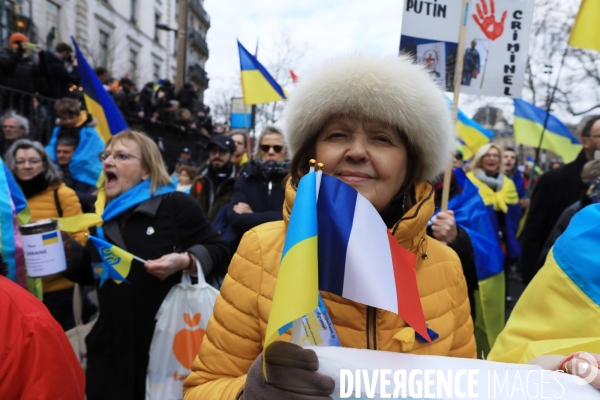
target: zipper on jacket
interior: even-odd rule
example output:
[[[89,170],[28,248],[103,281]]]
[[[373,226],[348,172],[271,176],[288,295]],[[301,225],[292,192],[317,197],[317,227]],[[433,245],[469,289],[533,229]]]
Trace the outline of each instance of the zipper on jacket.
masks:
[[[271,194],[271,193],[273,185],[272,181],[269,181],[268,184],[268,195],[270,198]]]
[[[215,196],[213,192],[213,185],[212,181],[208,178],[206,180],[208,184],[207,186],[209,186],[209,205],[207,215],[206,213],[207,218],[211,218],[209,217],[211,214],[212,210]]]
[[[367,349],[372,350],[377,350],[377,334],[376,330],[377,320],[377,308],[369,306],[367,306],[366,325],[366,335]]]

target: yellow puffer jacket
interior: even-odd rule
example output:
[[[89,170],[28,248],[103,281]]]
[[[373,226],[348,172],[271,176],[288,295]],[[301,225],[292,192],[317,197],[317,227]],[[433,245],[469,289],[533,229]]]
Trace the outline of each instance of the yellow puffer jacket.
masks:
[[[416,342],[408,344],[394,338],[407,324],[396,314],[363,305],[326,292],[321,293],[343,347],[374,349],[397,352],[404,350],[408,353],[472,358],[477,355],[466,285],[460,261],[454,251],[426,235],[426,226],[434,210],[433,191],[430,185],[423,182],[416,186],[416,204],[405,214],[395,235],[400,245],[418,255],[416,272],[418,286],[425,317],[429,327],[439,334],[439,338],[431,344]],[[216,399],[229,400],[235,398],[244,385],[247,371],[262,349],[280,260],[285,238],[287,223],[296,193],[288,183],[284,208],[284,221],[262,224],[245,234],[225,278],[203,341],[189,375],[184,383],[184,396],[185,400]]]
[[[62,217],[67,217],[82,214],[82,209],[78,198],[75,192],[63,183],[52,186],[30,198],[26,200],[31,212],[31,218],[33,222],[45,219],[54,219],[59,217],[54,193],[57,189],[58,198],[62,212]],[[42,278],[43,292],[45,293],[57,291],[73,287],[74,283],[66,279],[60,274],[55,274]],[[87,242],[86,234],[88,229],[72,234],[77,241],[83,245]]]

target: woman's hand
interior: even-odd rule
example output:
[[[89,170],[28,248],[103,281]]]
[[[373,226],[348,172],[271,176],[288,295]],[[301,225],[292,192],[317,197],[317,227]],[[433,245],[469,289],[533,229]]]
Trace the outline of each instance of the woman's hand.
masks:
[[[437,240],[446,245],[451,244],[457,238],[458,234],[456,223],[454,216],[454,211],[449,210],[446,212],[439,212],[434,220],[432,227],[433,235]]]
[[[297,345],[281,341],[275,341],[264,352],[268,381],[263,377],[262,362],[263,354],[259,355],[249,369],[241,400],[277,400],[281,399],[298,400],[319,400],[332,399],[329,395],[333,393],[335,386],[334,380],[330,377],[317,372],[319,364],[317,354],[312,350],[304,349]]]
[[[238,213],[239,214],[249,213],[253,213],[253,211],[249,205],[245,203],[239,202],[233,208],[234,212]]]
[[[578,376],[585,380],[596,388],[600,389],[600,372],[598,368],[600,364],[600,355],[583,352],[576,352],[567,357],[556,355],[544,355],[536,358],[529,361],[528,364],[539,366],[545,370],[562,371],[566,373]]]
[[[149,273],[161,280],[165,279],[169,276],[188,267],[189,263],[189,256],[185,254],[173,253],[162,256],[156,260],[148,260],[144,266]]]
[[[600,390],[600,372],[599,368],[600,362],[600,355],[583,352],[576,352],[563,360],[559,367],[563,372],[578,376],[596,388]]]

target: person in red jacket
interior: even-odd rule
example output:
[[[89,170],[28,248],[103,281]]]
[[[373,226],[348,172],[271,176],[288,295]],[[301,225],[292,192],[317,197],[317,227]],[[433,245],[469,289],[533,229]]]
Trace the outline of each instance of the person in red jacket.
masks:
[[[52,316],[44,304],[24,289],[5,277],[5,267],[0,253],[0,399],[7,400],[48,399],[83,400],[85,392],[85,375],[69,341],[60,325]]]

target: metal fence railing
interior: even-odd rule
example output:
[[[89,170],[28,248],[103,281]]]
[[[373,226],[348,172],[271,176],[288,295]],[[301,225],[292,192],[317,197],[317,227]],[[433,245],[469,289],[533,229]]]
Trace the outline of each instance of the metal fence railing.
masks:
[[[13,111],[28,119],[30,128],[29,137],[34,140],[39,141],[45,144],[50,140],[51,134],[55,124],[55,119],[54,104],[56,100],[36,94],[29,93],[0,86],[0,117],[10,111]]]
[[[52,132],[57,124],[57,119],[54,109],[55,99],[16,90],[0,86],[0,117],[11,111],[13,111],[29,120],[30,129],[29,138],[40,142],[46,146],[50,140]],[[196,161],[201,158],[201,153],[211,138],[197,132],[191,133],[183,130],[177,124],[161,123],[166,120],[165,115],[156,122],[152,122],[147,119],[142,119],[127,115],[126,120],[130,128],[146,133],[158,144],[167,165],[172,166],[184,148],[188,148]]]

